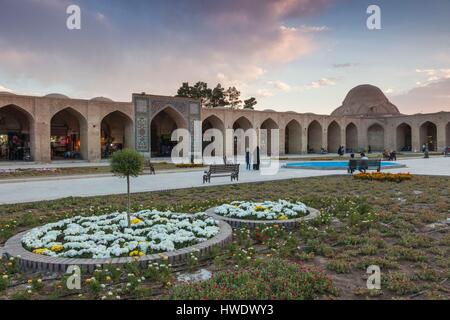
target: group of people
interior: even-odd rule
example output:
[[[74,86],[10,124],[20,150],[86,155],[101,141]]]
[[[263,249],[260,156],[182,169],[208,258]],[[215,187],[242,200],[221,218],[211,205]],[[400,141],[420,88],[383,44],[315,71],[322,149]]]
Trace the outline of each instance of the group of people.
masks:
[[[357,169],[361,172],[365,172],[367,170],[361,166],[358,167],[358,168],[354,168],[350,166],[349,165],[348,172],[353,174],[353,172]],[[369,160],[369,159],[365,153],[363,152],[361,152],[360,155],[360,160]],[[352,153],[350,155],[351,160],[355,159],[355,155],[356,154]]]
[[[340,157],[342,157],[345,153],[345,147],[343,146],[339,146],[338,150],[337,152]]]
[[[0,143],[0,158],[4,160],[18,161],[25,160],[29,161],[31,158],[30,150],[29,141],[22,136],[15,134],[8,134],[4,140],[2,139]]]
[[[258,146],[256,149],[256,159],[253,158],[253,156],[250,152],[249,148],[246,148],[245,155],[246,166],[246,170],[259,170],[260,166],[260,151]],[[226,163],[226,157],[224,157],[224,161],[226,165],[227,161]],[[256,161],[256,162],[254,161],[255,159]]]
[[[395,161],[397,160],[396,156],[396,152],[395,150],[389,151],[388,150],[384,150],[383,153],[383,159],[386,160],[391,161]]]

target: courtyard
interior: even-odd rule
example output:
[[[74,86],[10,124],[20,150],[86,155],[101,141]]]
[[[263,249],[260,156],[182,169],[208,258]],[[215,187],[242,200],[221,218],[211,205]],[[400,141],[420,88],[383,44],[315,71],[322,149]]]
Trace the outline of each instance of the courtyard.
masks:
[[[449,158],[437,158],[400,160],[407,168],[389,170],[389,172],[412,172],[412,179],[400,182],[358,180],[344,172],[282,169],[276,176],[262,176],[255,172],[243,173],[239,183],[231,183],[226,179],[214,179],[210,186],[201,186],[201,171],[163,173],[142,176],[133,180],[132,212],[150,208],[163,211],[194,213],[232,201],[276,201],[280,199],[302,202],[321,211],[320,217],[313,221],[305,222],[290,231],[277,224],[255,229],[242,228],[234,230],[232,240],[222,248],[214,247],[206,256],[193,253],[184,261],[171,264],[164,260],[141,269],[138,260],[121,266],[98,265],[93,273],[83,273],[81,290],[69,290],[66,285],[67,275],[48,272],[20,271],[14,258],[1,260],[0,296],[6,299],[259,299],[448,299],[450,291],[449,274],[449,237],[450,183]],[[3,198],[0,208],[0,244],[22,231],[64,218],[106,214],[125,211],[127,198],[123,193],[123,184],[118,177],[98,177],[83,179],[65,178],[27,183],[27,198]],[[370,290],[366,288],[367,275],[366,270],[369,265],[378,265],[381,270],[381,290]],[[3,194],[16,183],[0,183]],[[70,187],[72,194],[61,192]]]
[[[107,168],[102,170],[103,174],[91,176],[84,174],[68,177],[57,174],[56,177],[31,179],[27,177],[23,180],[16,181],[11,179],[5,180],[0,180],[0,204],[32,202],[69,197],[84,197],[117,194],[121,194],[125,192],[123,181],[109,174]],[[164,168],[174,168],[169,165],[162,165],[162,172],[155,175],[141,175],[133,180],[132,192],[135,193],[197,187],[203,186],[202,179],[203,172],[207,167],[184,170],[164,170]],[[276,175],[262,175],[257,171],[247,171],[242,168],[238,183],[261,182],[267,181],[309,177],[339,175],[345,173],[341,170],[322,170],[280,169]],[[435,175],[450,176],[449,158],[441,157],[434,157],[429,159],[401,159],[396,162],[406,165],[406,168],[390,169],[387,172],[408,172],[419,175]],[[231,184],[229,177],[212,179],[210,186]],[[286,162],[280,160],[280,165]]]

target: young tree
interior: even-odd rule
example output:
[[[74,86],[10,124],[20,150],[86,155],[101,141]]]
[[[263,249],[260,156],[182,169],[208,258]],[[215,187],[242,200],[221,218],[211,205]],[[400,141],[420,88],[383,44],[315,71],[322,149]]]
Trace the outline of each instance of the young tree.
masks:
[[[231,109],[237,109],[239,108],[241,103],[242,103],[242,100],[240,100],[240,91],[237,90],[236,87],[233,86],[228,88],[225,93],[226,99]]]
[[[257,103],[256,99],[253,97],[250,98],[246,100],[244,100],[244,109],[254,109],[254,107]]]
[[[144,164],[144,157],[138,152],[134,150],[130,149],[125,149],[117,151],[113,154],[110,160],[111,172],[121,177],[126,178],[127,182],[127,200],[128,206],[127,215],[128,227],[132,226],[131,225],[131,211],[130,188],[130,177],[136,177],[142,172]]]

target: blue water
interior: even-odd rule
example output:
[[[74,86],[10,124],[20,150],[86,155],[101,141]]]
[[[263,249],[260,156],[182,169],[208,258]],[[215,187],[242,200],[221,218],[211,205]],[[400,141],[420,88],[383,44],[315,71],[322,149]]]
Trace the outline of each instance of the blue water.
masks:
[[[348,166],[348,161],[304,161],[306,162],[302,162],[290,163],[286,164],[287,167],[313,167],[318,168],[316,167],[328,168],[332,167],[347,168]],[[397,166],[402,165],[398,163],[382,161],[381,164],[382,167]]]

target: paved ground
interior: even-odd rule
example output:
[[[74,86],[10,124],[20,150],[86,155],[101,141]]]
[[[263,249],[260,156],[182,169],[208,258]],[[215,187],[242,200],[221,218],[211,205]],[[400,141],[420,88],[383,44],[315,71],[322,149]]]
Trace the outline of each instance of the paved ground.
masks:
[[[83,160],[61,160],[57,161],[54,161],[50,163],[23,162],[18,162],[0,161],[0,170],[5,169],[29,169],[52,168],[58,168],[89,167],[108,166],[109,164],[108,160],[102,160],[98,162],[90,162]],[[332,156],[337,156],[337,153],[331,153],[327,154],[291,154],[281,156],[284,158],[308,158],[313,157],[315,158],[322,157],[326,158]],[[151,162],[171,162],[171,158],[154,158]],[[421,154],[417,154],[417,157],[421,157]]]
[[[121,194],[126,192],[125,181],[117,177],[102,176],[98,177],[89,177],[75,179],[69,177],[65,179],[42,181],[14,182],[0,183],[0,204],[29,202],[55,199],[72,196],[89,196],[115,194]],[[162,173],[153,176],[147,175],[132,179],[132,192],[141,192],[176,189],[202,186],[202,172],[197,171],[193,172],[184,172]],[[296,178],[342,174],[347,172],[340,170],[312,170],[290,169],[280,169],[277,175],[262,175],[258,172],[241,170],[239,183],[266,181]],[[431,175],[441,175],[450,176],[450,158],[438,157],[440,158],[400,160],[396,162],[406,164],[407,168],[387,170],[391,172],[410,172],[414,174]],[[231,183],[228,177],[212,179],[211,186]]]

